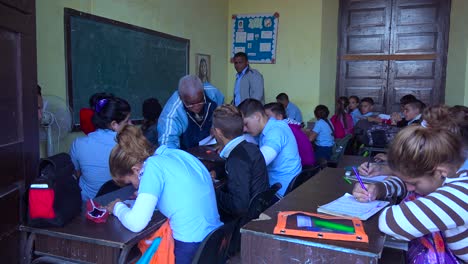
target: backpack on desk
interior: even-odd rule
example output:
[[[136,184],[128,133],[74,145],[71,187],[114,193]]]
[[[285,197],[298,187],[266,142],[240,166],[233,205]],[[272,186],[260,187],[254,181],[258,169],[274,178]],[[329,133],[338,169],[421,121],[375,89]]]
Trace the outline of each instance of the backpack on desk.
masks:
[[[28,224],[35,227],[62,226],[78,215],[81,210],[82,203],[81,198],[81,190],[74,175],[74,166],[69,155],[65,153],[61,153],[45,159],[41,159],[40,164],[40,174],[32,183],[29,188],[28,209]]]

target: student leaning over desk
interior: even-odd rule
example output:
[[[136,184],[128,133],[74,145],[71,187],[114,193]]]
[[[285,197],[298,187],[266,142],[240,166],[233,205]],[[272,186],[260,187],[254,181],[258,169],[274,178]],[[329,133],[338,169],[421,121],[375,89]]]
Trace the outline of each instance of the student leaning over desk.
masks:
[[[210,174],[202,163],[192,155],[184,151],[161,146],[154,151],[154,147],[146,139],[139,128],[132,126],[125,126],[117,136],[117,144],[112,151],[109,160],[110,168],[113,180],[122,185],[131,183],[139,191],[135,204],[131,209],[117,199],[106,208],[119,219],[125,227],[134,232],[138,232],[147,226],[156,208],[168,218],[173,235],[175,246],[174,252],[176,263],[190,263],[202,240],[212,231],[222,225],[218,213],[214,188]]]
[[[219,211],[224,222],[235,219],[244,215],[248,212],[250,200],[258,194],[268,189],[268,174],[264,158],[257,145],[245,141],[243,134],[243,121],[242,116],[238,109],[232,105],[222,105],[217,108],[213,115],[213,124],[212,133],[215,137],[218,143],[220,150],[219,156],[226,160],[225,168],[226,170],[226,184],[216,193]]]
[[[382,183],[366,185],[367,191],[363,189],[356,183],[353,193],[357,200],[362,202],[394,196],[405,201],[385,209],[379,217],[379,227],[382,232],[410,242],[408,251],[409,261],[420,257],[427,261],[431,259],[444,258],[446,262],[453,258],[453,254],[462,261],[468,261],[468,179],[466,170],[459,170],[465,160],[462,144],[459,137],[445,129],[434,129],[417,126],[411,126],[402,130],[393,141],[388,153],[388,164],[393,173],[398,176],[392,176]],[[424,245],[431,245],[431,250],[427,249]]]
[[[224,95],[215,87],[208,83],[202,84],[198,77],[191,75],[187,75],[180,79],[178,88],[168,100],[164,106],[158,121],[157,127],[159,136],[158,141],[160,145],[166,145],[170,148],[189,148],[197,145],[200,140],[208,136],[211,125],[211,118],[212,113],[217,106],[223,104],[224,100]]]
[[[282,198],[285,194],[287,188],[294,177],[300,173],[302,168],[296,140],[289,126],[283,121],[268,117],[261,102],[255,99],[246,99],[238,106],[243,116],[244,126],[244,132],[259,138],[259,146],[266,162],[270,186],[278,182],[282,185],[281,189],[276,194],[277,198]]]

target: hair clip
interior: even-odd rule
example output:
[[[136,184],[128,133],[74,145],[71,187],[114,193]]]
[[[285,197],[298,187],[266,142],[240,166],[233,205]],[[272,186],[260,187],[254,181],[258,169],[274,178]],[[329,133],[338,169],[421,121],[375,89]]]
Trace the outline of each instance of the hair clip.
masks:
[[[103,99],[102,99],[97,102],[95,106],[95,112],[99,113],[103,109],[106,104],[107,104],[108,100],[107,98]]]

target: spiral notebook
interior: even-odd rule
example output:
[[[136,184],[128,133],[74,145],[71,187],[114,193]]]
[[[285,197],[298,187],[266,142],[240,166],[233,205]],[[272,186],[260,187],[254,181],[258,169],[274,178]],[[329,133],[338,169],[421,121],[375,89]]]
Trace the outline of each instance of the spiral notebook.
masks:
[[[386,201],[382,201],[378,200],[366,203],[362,203],[357,201],[351,194],[347,193],[341,197],[327,204],[321,206],[320,205],[316,212],[337,216],[355,217],[361,220],[366,220],[387,206],[390,202]]]

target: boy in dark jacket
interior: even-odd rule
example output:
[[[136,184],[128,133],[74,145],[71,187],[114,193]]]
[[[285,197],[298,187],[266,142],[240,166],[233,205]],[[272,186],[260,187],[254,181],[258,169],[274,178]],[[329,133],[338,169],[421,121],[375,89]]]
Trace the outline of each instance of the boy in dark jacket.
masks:
[[[226,164],[227,182],[223,189],[217,191],[217,197],[218,207],[222,221],[225,222],[245,214],[248,210],[250,201],[255,195],[268,189],[269,187],[267,171],[264,158],[257,145],[245,141],[243,134],[243,119],[241,114],[235,106],[231,105],[222,105],[215,110],[213,114],[213,124],[212,132],[217,141],[220,146],[220,156],[226,160]]]

